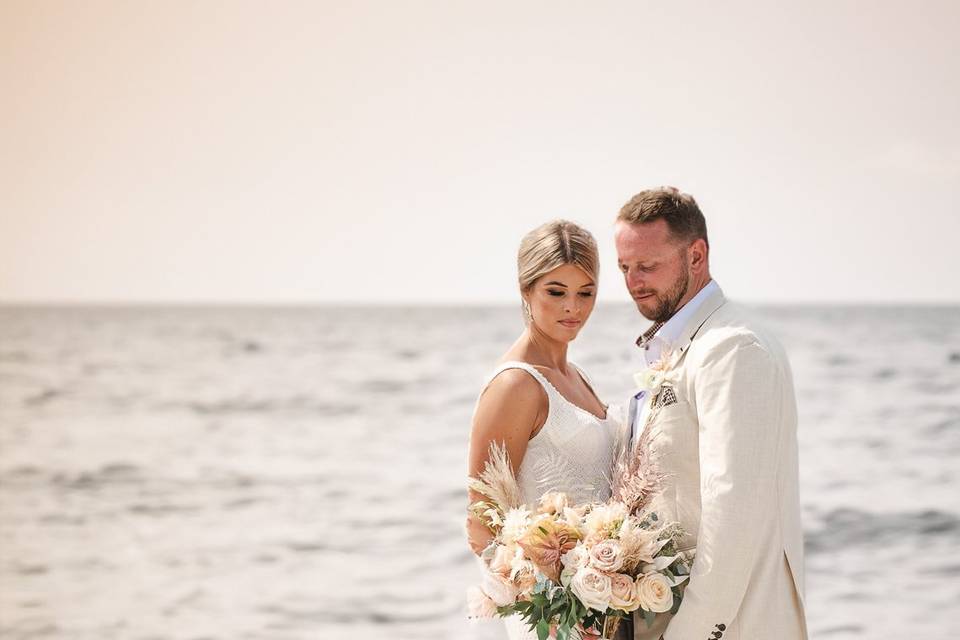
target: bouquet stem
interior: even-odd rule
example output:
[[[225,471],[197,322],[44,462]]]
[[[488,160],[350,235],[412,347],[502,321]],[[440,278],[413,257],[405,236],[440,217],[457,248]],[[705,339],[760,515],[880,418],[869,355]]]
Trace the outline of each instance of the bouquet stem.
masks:
[[[620,623],[620,616],[605,616],[601,632],[601,636],[602,640],[613,640],[614,638]]]

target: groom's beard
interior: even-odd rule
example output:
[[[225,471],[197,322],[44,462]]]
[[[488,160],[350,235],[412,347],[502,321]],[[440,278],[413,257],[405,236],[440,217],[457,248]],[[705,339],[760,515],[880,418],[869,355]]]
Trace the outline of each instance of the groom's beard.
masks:
[[[665,323],[675,314],[678,309],[680,301],[686,294],[689,287],[690,277],[688,272],[684,271],[682,274],[664,295],[655,294],[657,305],[651,315],[642,314],[648,319],[656,323]]]

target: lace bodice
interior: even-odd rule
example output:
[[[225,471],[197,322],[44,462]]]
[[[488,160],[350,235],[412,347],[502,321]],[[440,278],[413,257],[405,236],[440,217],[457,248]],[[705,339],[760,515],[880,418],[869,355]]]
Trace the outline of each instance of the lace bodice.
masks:
[[[608,407],[606,416],[601,419],[569,401],[533,366],[525,362],[512,361],[501,364],[487,379],[487,384],[506,369],[522,369],[536,379],[545,390],[548,400],[548,415],[541,430],[530,440],[518,472],[518,481],[525,504],[533,506],[545,492],[553,490],[566,492],[574,503],[606,500],[610,495],[610,480],[616,441],[620,431],[619,411],[613,406]]]

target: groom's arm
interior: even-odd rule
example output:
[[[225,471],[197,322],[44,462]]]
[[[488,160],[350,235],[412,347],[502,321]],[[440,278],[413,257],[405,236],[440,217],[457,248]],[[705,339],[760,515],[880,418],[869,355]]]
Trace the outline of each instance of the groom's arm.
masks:
[[[783,369],[750,334],[730,337],[710,350],[705,360],[695,373],[694,391],[699,425],[701,516],[695,560],[681,606],[663,636],[664,640],[702,640],[727,627],[738,613],[762,538],[773,532],[778,515],[776,480],[779,433],[781,426],[781,386],[783,382]]]

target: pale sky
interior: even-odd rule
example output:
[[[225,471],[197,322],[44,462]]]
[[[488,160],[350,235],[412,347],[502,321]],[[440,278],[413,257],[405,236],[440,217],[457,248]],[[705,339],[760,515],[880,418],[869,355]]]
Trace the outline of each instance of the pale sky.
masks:
[[[476,303],[516,301],[515,252],[523,232],[553,217],[568,217],[595,232],[603,254],[600,300],[628,300],[616,270],[611,223],[622,203],[642,188],[669,183],[695,195],[708,220],[713,274],[729,295],[750,302],[960,302],[960,2],[689,3],[665,2],[181,2],[1,0],[0,8],[0,302],[55,301],[83,302]]]

